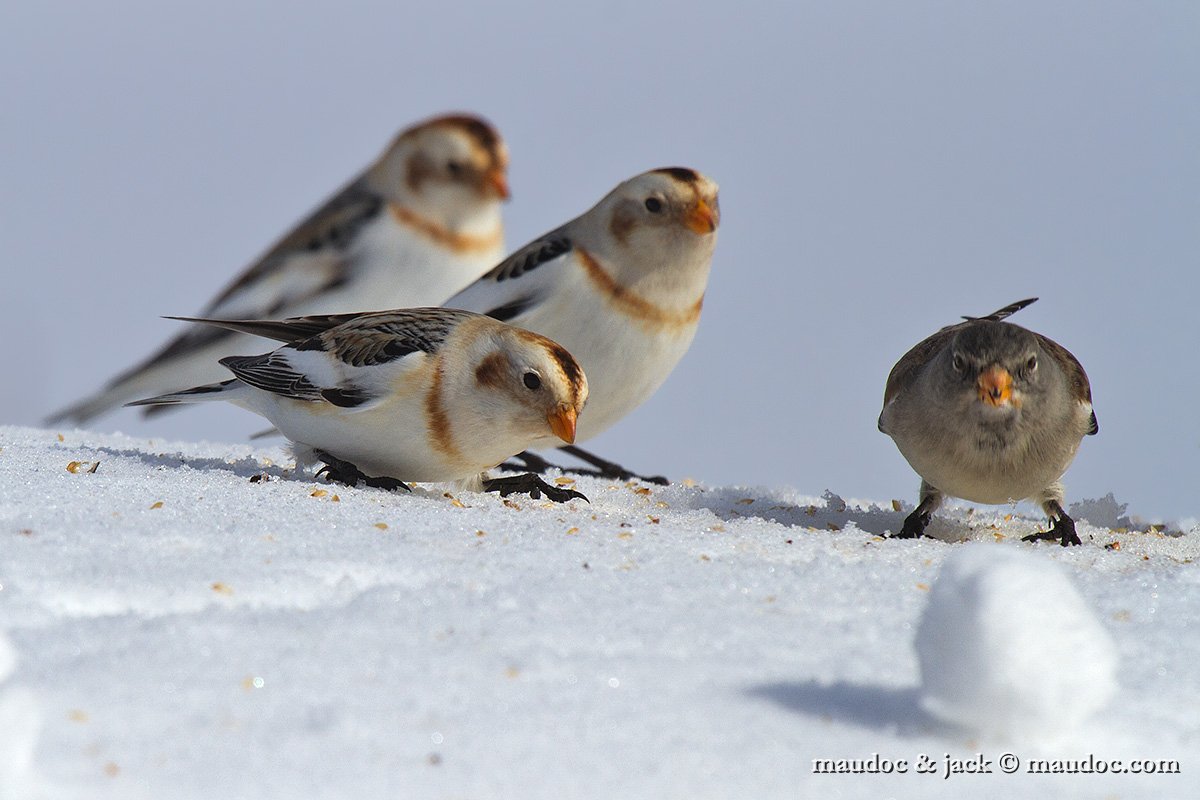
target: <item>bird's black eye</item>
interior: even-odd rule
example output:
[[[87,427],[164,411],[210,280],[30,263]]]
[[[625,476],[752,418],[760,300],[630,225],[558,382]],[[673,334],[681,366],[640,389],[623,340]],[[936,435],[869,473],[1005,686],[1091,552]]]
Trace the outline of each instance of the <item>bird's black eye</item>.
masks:
[[[659,213],[662,211],[663,205],[662,201],[655,197],[650,197],[645,200],[644,203],[645,208],[652,213]]]
[[[446,166],[448,173],[452,178],[457,179],[462,177],[465,171],[464,165],[455,161],[449,161]]]
[[[539,375],[535,372],[529,371],[524,374],[523,379],[523,383],[528,389],[536,391],[541,387],[542,383]]]
[[[1038,364],[1038,360],[1036,354],[1030,356],[1025,365],[1025,371],[1027,375],[1031,375],[1036,371]]]
[[[964,371],[965,367],[965,361],[960,353],[954,353],[952,361],[952,365],[955,371],[960,373]]]

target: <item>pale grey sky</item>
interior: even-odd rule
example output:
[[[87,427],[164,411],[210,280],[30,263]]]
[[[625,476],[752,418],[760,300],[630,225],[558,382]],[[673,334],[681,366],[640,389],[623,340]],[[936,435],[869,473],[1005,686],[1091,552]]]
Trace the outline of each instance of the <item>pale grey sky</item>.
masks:
[[[396,130],[430,114],[461,108],[485,114],[511,146],[513,200],[505,211],[512,248],[585,210],[617,182],[650,167],[679,164],[701,169],[722,184],[722,227],[701,329],[692,350],[659,394],[591,447],[636,469],[719,482],[793,486],[805,492],[915,501],[918,479],[875,424],[887,370],[907,348],[942,325],[1035,294],[1042,300],[1013,319],[1071,348],[1091,375],[1101,433],[1087,439],[1066,479],[1069,501],[1111,492],[1143,516],[1200,516],[1196,279],[1200,242],[1200,5],[1194,3],[1012,2],[987,6],[954,2],[734,4],[614,2],[572,8],[556,3],[453,4],[15,3],[0,6],[0,233],[4,286],[0,299],[9,369],[0,391],[0,422],[28,424],[102,383],[175,332],[159,315],[193,313],[272,240],[375,155]],[[263,423],[240,409],[207,407],[146,424],[127,410],[94,427],[156,437],[239,441]]]

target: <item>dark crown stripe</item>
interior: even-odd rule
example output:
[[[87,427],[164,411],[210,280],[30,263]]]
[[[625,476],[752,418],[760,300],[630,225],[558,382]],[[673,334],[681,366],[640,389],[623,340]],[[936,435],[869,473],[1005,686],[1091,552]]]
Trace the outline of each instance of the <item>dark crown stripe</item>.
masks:
[[[668,175],[682,182],[691,184],[696,182],[700,179],[698,173],[691,169],[682,167],[668,167],[655,170],[655,172]]]

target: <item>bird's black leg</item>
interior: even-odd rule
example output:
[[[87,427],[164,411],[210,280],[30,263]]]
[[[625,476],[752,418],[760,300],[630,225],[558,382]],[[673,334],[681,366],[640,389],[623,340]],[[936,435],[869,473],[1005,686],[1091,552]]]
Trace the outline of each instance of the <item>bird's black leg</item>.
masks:
[[[900,532],[894,534],[889,538],[917,538],[925,535],[925,530],[931,520],[932,514],[940,505],[943,499],[943,495],[940,491],[923,481],[922,480],[921,491],[921,501],[911,514],[906,517]]]
[[[483,480],[483,491],[488,492],[497,491],[502,498],[515,493],[527,493],[534,500],[540,499],[541,495],[545,494],[547,498],[555,502],[561,503],[577,498],[590,502],[586,496],[577,491],[548,484],[537,475],[530,473],[496,478],[488,478]]]
[[[512,472],[530,472],[543,475],[550,469],[556,469],[563,472],[597,477],[613,480],[627,481],[636,478],[646,482],[661,485],[669,485],[669,480],[662,476],[643,476],[630,472],[619,465],[596,456],[575,446],[564,446],[559,449],[592,465],[595,469],[579,468],[555,464],[527,450],[512,457],[523,463],[509,461],[502,464],[498,468]]]
[[[919,509],[914,511],[906,517],[900,532],[893,534],[892,538],[915,538],[924,536],[924,532],[930,521],[932,515],[928,513],[921,513]]]
[[[338,458],[320,450],[314,450],[314,454],[324,463],[324,467],[316,473],[317,477],[324,475],[331,481],[350,486],[357,486],[360,482],[369,487],[385,489],[391,491],[402,488],[406,491],[412,491],[406,483],[390,477],[374,477],[364,474],[353,464]]]
[[[669,485],[669,480],[663,476],[643,476],[629,471],[616,463],[605,460],[574,445],[566,445],[559,449],[593,466],[596,470],[588,470],[568,469],[567,471],[574,472],[578,474],[593,475],[607,479],[627,481],[636,478],[645,482],[660,485]]]
[[[499,465],[499,469],[511,472],[530,472],[538,474],[544,474],[550,469],[566,470],[561,467],[552,463],[529,451],[524,451],[513,456],[512,459],[518,459],[523,463],[519,464],[507,461]]]
[[[1053,522],[1050,530],[1022,537],[1022,541],[1032,542],[1041,540],[1056,541],[1063,547],[1081,545],[1082,543],[1076,532],[1074,521],[1066,513],[1057,501],[1051,500],[1046,504],[1046,508]]]

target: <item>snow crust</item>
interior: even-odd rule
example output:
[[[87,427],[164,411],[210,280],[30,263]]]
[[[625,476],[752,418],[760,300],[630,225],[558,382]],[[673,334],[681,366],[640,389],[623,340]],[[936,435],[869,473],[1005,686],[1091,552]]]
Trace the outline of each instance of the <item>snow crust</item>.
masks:
[[[972,543],[965,545],[947,559],[933,585],[927,607],[921,619],[915,641],[921,675],[923,707],[936,716],[982,734],[1008,741],[1050,739],[1074,728],[1108,701],[1116,689],[1116,652],[1110,635],[1058,565],[1036,553]]]
[[[1046,524],[1033,509],[950,506],[936,524],[937,539],[887,540],[881,534],[899,528],[907,508],[785,488],[703,486],[683,479],[663,488],[579,478],[575,486],[592,500],[561,505],[420,486],[410,494],[332,486],[295,472],[278,446],[151,441],[115,435],[0,427],[0,730],[0,798],[261,798],[962,797],[1184,797],[1200,767],[1197,536],[1078,524],[1082,547],[1018,541]],[[1115,646],[1119,686],[1107,705],[1050,743],[1017,725],[1003,748],[1021,758],[1178,759],[1182,774],[999,774],[1000,746],[927,712],[914,637],[931,597],[960,583],[936,577],[947,558],[961,551],[987,582],[989,598],[1007,597],[1009,579],[1028,587],[1021,604],[996,611],[1020,632],[1060,611],[1065,591],[1050,575],[1062,572],[1078,591],[1077,619],[1093,617]],[[918,773],[918,759],[967,759],[977,754],[993,763],[990,775]],[[819,759],[865,762],[873,757],[907,762],[905,772],[828,774],[815,767]],[[967,639],[995,660],[1003,624],[989,616],[990,626]],[[1016,672],[1008,653],[997,664]]]

